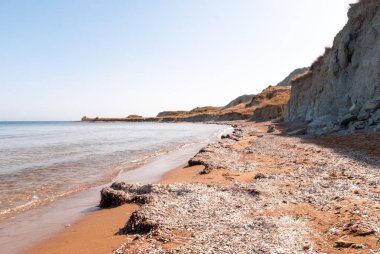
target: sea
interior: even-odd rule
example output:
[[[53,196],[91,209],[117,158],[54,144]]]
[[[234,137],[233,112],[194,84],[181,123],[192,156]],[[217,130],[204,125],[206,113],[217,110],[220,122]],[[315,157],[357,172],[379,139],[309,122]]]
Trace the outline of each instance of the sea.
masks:
[[[162,123],[84,122],[0,122],[0,221],[24,212],[47,204],[87,189],[109,183],[131,170],[136,170],[150,160],[163,155],[193,146],[200,146],[213,141],[228,127],[221,125],[182,123]],[[142,182],[154,173],[154,167],[137,176]]]

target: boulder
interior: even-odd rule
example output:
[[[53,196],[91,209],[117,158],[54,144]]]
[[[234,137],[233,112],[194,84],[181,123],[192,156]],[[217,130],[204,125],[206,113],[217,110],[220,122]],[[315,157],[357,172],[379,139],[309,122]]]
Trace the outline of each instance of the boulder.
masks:
[[[373,124],[380,123],[380,109],[378,110],[371,116],[370,120],[374,121],[373,122]]]
[[[287,131],[287,135],[291,136],[300,135],[305,135],[307,132],[307,128],[305,127],[298,129],[288,132]]]
[[[154,230],[158,228],[158,224],[155,223],[149,220],[143,215],[140,212],[136,211],[137,212],[133,212],[127,223],[123,229],[121,229],[119,233],[130,234],[147,234]]]
[[[353,121],[357,120],[357,116],[356,115],[348,114],[344,116],[343,116],[340,121],[340,125],[344,125],[344,126],[348,125],[351,121]]]
[[[106,187],[101,190],[101,198],[100,202],[99,207],[103,208],[107,208],[116,207],[128,202],[128,197],[124,191],[119,190],[115,190],[109,187]]]
[[[364,129],[365,127],[365,122],[363,121],[358,121],[353,124],[354,128],[358,130],[359,129]]]
[[[369,101],[364,105],[362,110],[364,110],[368,112],[373,112],[380,108],[380,99],[374,99]]]
[[[361,110],[360,111],[357,116],[357,119],[360,121],[367,120],[370,116],[370,115],[369,111],[367,111],[363,109]]]

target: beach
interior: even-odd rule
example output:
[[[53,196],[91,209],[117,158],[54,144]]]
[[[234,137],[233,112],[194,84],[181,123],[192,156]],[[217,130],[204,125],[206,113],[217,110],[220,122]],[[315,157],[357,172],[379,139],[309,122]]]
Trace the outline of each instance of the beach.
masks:
[[[114,181],[127,179],[131,183],[148,183],[157,182],[165,172],[184,164],[206,144],[213,141],[230,127],[219,125],[151,123],[91,123],[69,122],[1,122],[0,127],[3,139],[8,141],[0,144],[0,177],[1,181],[0,218],[0,246],[5,253],[19,253],[33,245],[50,237],[79,219],[85,214],[98,210],[100,190]]]
[[[223,253],[248,253],[252,252],[273,253],[366,253],[379,250],[377,232],[380,215],[378,182],[380,178],[379,134],[357,134],[353,136],[297,137],[283,135],[279,125],[274,133],[267,133],[267,123],[243,123],[235,127],[233,134],[227,135],[217,143],[207,145],[185,165],[175,168],[167,173],[155,184],[114,184],[102,193],[102,198],[110,202],[125,204],[92,212],[40,244],[24,253],[202,253],[206,252]]]

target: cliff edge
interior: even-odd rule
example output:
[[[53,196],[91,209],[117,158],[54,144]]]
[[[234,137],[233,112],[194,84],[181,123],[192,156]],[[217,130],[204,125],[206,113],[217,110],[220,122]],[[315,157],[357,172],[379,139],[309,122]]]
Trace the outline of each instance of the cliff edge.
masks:
[[[348,22],[335,38],[332,48],[326,48],[325,53],[315,61],[307,72],[292,81],[291,98],[286,108],[285,121],[290,122],[300,121],[308,123],[308,132],[317,134],[337,132],[344,133],[351,133],[361,129],[379,131],[380,127],[380,10],[380,0],[362,0],[355,4],[351,4],[348,14]]]

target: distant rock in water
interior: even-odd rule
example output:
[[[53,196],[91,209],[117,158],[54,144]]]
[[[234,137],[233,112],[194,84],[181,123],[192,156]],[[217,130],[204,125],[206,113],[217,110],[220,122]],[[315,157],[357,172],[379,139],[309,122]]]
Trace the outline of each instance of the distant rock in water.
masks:
[[[234,107],[240,104],[245,104],[251,102],[253,98],[256,95],[243,95],[241,96],[240,96],[233,100],[224,107],[224,109],[225,109],[229,108]]]
[[[290,73],[287,77],[276,85],[277,86],[291,86],[291,84],[292,80],[303,74],[309,70],[308,66],[303,68],[300,68],[296,69]]]
[[[350,133],[360,130],[373,131],[380,131],[380,121],[378,116],[380,108],[380,0],[362,0],[352,5],[348,13],[348,22],[335,38],[332,48],[326,48],[325,53],[314,62],[306,73],[292,81],[291,97],[287,107],[285,120],[289,122],[294,121],[308,122],[308,132],[318,134],[335,132]]]

